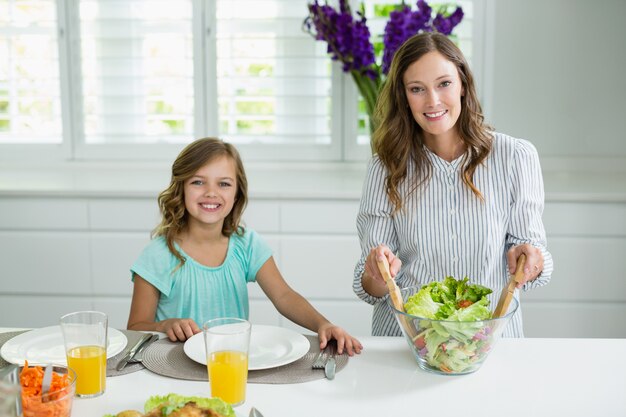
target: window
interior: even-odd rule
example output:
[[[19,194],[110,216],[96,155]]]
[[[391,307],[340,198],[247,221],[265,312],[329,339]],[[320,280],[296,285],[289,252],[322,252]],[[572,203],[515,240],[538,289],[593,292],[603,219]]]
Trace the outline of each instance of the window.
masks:
[[[73,63],[81,68],[81,73],[76,82],[81,84],[85,144],[103,143],[184,142],[194,133],[193,119],[194,113],[193,93],[192,14],[191,1],[108,1],[82,0],[80,4],[80,62]]]
[[[42,160],[170,160],[184,144],[197,137],[218,136],[236,144],[246,160],[346,161],[365,159],[369,154],[369,129],[353,83],[327,55],[325,43],[314,40],[301,29],[307,10],[307,0],[29,0],[0,0],[0,159],[27,157]],[[477,47],[474,20],[480,0],[460,0],[466,15],[457,30],[459,44],[471,60]],[[388,10],[398,0],[364,0],[369,29],[375,37],[382,34]],[[353,9],[358,9],[360,2],[353,1]]]
[[[78,17],[74,23],[81,29],[75,43],[80,45],[79,53],[70,55],[71,67],[80,69],[73,74],[73,101],[76,105],[74,121],[76,145],[76,156],[82,158],[125,157],[125,150],[132,150],[129,156],[137,157],[137,153],[150,154],[147,145],[179,144],[186,143],[195,136],[194,70],[193,37],[193,5],[191,0],[178,0],[174,2],[167,0],[81,0],[78,5]]]
[[[58,144],[62,142],[60,77],[58,63],[58,47],[56,7],[54,0],[31,1],[5,0],[0,2],[0,144],[32,144],[39,143]]]
[[[332,121],[340,118],[341,75],[337,72],[337,85],[333,86],[333,69],[324,44],[315,41],[302,30],[302,23],[307,13],[306,1],[289,0],[217,0],[216,19],[216,56],[219,136],[226,138],[248,152],[274,159],[338,159],[340,155],[339,124]]]

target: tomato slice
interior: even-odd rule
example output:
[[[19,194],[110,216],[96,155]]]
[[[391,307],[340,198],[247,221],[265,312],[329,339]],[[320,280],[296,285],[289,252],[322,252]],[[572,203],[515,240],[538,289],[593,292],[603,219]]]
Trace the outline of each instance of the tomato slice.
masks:
[[[422,349],[426,346],[425,341],[423,336],[421,336],[416,339],[415,338],[414,344],[417,348],[421,350]]]

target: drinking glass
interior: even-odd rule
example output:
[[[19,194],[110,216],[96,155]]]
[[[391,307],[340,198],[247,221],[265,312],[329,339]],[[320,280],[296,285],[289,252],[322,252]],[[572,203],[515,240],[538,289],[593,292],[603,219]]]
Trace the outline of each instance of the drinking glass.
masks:
[[[0,379],[0,417],[14,417],[21,416],[21,408],[20,387],[19,382],[13,382],[8,380]]]
[[[248,354],[251,329],[251,325],[248,321],[237,318],[219,318],[204,322],[203,329],[206,351],[208,376],[211,389],[211,396],[218,397],[234,406],[242,404],[245,400],[245,396],[248,372]]]
[[[105,313],[94,311],[80,311],[67,314],[60,318],[60,326],[63,334],[68,367],[72,368],[77,373],[76,390],[76,395],[80,397],[95,397],[105,393],[108,318]]]

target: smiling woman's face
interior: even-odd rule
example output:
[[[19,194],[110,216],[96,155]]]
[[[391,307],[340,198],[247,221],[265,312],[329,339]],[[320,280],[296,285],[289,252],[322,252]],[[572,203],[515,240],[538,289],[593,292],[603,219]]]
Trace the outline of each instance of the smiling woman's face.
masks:
[[[403,77],[403,81],[408,104],[415,120],[421,127],[427,140],[450,134],[457,134],[456,124],[461,111],[461,97],[463,93],[462,83],[455,65],[438,52],[434,51],[426,54],[408,67]]]

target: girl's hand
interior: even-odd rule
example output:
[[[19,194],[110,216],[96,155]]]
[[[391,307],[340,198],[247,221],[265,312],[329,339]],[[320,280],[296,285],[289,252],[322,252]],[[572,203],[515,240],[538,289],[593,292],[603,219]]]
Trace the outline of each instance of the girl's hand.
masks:
[[[522,253],[525,254],[527,259],[524,268],[524,275],[523,282],[517,284],[517,288],[521,288],[524,283],[535,280],[542,272],[544,265],[544,259],[541,250],[529,244],[520,244],[522,245],[513,246],[507,253],[507,258],[510,274],[514,274],[517,268],[517,260]]]
[[[380,273],[378,266],[378,260],[382,260],[383,257],[386,257],[389,264],[389,268],[391,277],[395,277],[400,270],[402,263],[400,259],[386,246],[382,244],[370,250],[370,251],[366,259],[365,266],[365,272],[377,282],[380,284],[385,285],[384,279]]]
[[[179,341],[183,342],[194,335],[202,331],[193,319],[185,319],[175,318],[173,319],[169,319],[159,322],[160,326],[159,332],[160,331],[166,334],[171,342]]]
[[[318,336],[320,343],[320,349],[323,350],[327,345],[329,340],[334,339],[337,341],[337,354],[343,354],[344,350],[348,353],[349,356],[353,356],[355,353],[360,354],[363,347],[361,343],[355,338],[351,336],[343,329],[331,323],[325,323],[318,330]]]

